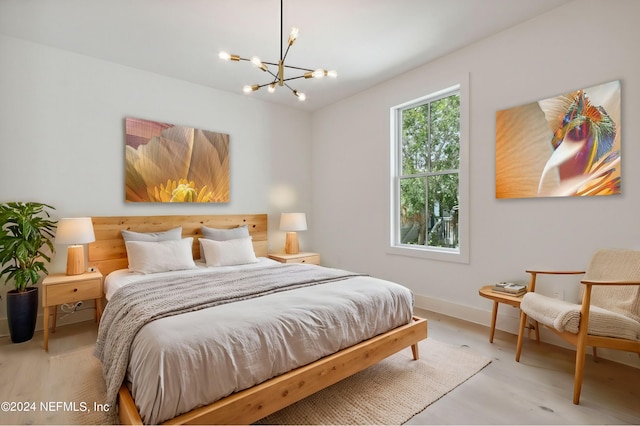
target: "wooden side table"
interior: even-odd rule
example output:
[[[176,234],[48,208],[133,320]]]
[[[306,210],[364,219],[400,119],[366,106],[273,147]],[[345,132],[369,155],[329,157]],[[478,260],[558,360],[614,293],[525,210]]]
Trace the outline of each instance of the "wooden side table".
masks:
[[[297,254],[273,253],[269,254],[268,257],[279,262],[284,263],[305,263],[319,265],[320,263],[320,254],[316,253],[308,252],[301,252]]]
[[[42,305],[44,309],[44,349],[48,352],[49,323],[50,307],[54,307],[53,311],[52,332],[55,333],[57,314],[57,309],[58,305],[93,299],[95,300],[95,316],[96,322],[99,322],[102,311],[103,283],[103,275],[98,271],[93,272],[89,272],[78,275],[52,274],[43,279],[42,286]]]
[[[496,321],[497,319],[498,307],[499,303],[503,303],[515,307],[519,309],[523,296],[524,295],[517,296],[513,296],[492,291],[493,285],[489,285],[479,288],[479,295],[493,301],[493,305],[491,327],[489,340],[491,344],[494,338]],[[539,341],[539,329],[536,323],[532,328],[535,330],[536,336],[536,340]]]

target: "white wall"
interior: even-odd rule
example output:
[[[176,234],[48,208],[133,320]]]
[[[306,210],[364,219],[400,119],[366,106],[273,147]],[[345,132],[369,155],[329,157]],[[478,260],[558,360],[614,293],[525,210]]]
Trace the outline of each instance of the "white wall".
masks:
[[[270,213],[271,245],[276,249],[284,246],[284,235],[277,231],[280,212],[290,210],[310,211],[310,117],[308,113],[264,103],[254,98],[227,93],[53,48],[0,35],[0,201],[37,201],[54,205],[56,217],[122,215]],[[131,116],[230,134],[230,203],[213,205],[124,203],[124,119]],[[52,272],[64,270],[67,249],[60,247],[51,268]],[[0,335],[5,335],[6,303],[0,303]],[[12,288],[0,284],[0,296]]]
[[[640,206],[640,145],[637,140],[640,130],[640,58],[638,52],[640,3],[635,0],[579,0],[465,48],[313,114],[312,132],[314,243],[327,265],[365,272],[402,283],[415,291],[419,306],[485,324],[489,323],[491,302],[478,296],[478,287],[500,280],[526,281],[525,268],[539,266],[564,269],[583,269],[596,248],[611,247],[640,248],[640,227],[637,222]],[[470,76],[470,211],[461,213],[470,215],[470,264],[447,263],[387,254],[389,237],[390,143],[389,108],[446,87],[454,76],[466,73]],[[622,90],[622,196],[581,198],[500,200],[495,198],[495,117],[496,111],[573,90],[620,79]],[[515,332],[517,310],[502,305],[498,327]],[[622,360],[640,365],[634,353]]]

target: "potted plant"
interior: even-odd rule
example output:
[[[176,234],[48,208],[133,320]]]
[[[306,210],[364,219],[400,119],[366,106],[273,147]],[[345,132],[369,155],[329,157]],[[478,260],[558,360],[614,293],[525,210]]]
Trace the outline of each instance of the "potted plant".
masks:
[[[0,271],[0,278],[5,276],[5,285],[12,279],[16,288],[7,292],[7,315],[12,342],[18,343],[30,340],[33,336],[37,319],[38,305],[38,288],[34,286],[39,280],[41,272],[47,273],[45,262],[50,262],[50,256],[54,251],[53,240],[57,222],[50,219],[50,215],[47,209],[55,209],[47,204],[31,202],[13,202],[0,205],[0,268],[5,268]],[[44,251],[45,246],[49,248],[49,252]]]

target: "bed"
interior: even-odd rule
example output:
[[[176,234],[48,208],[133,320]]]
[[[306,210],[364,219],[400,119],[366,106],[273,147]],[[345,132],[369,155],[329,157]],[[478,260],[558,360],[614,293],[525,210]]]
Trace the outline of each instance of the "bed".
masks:
[[[120,299],[131,299],[135,293],[156,300],[144,286],[149,284],[150,278],[174,282],[173,273],[147,274],[137,285],[143,288],[134,293],[134,285],[128,285],[127,252],[120,231],[157,232],[180,226],[182,238],[191,238],[193,258],[200,259],[202,228],[232,229],[246,224],[256,259],[246,270],[236,271],[237,267],[208,268],[200,264],[188,272],[189,279],[219,280],[221,286],[238,280],[238,273],[245,279],[255,279],[241,288],[261,288],[265,275],[278,276],[277,283],[286,282],[291,274],[314,275],[313,283],[271,292],[271,287],[262,295],[206,308],[160,318],[144,325],[133,334],[126,379],[118,384],[119,422],[125,424],[168,423],[248,424],[258,420],[410,346],[416,360],[418,356],[417,343],[428,336],[426,320],[414,317],[411,312],[413,300],[407,301],[406,289],[396,284],[362,275],[308,265],[283,265],[267,259],[267,215],[254,215],[127,217],[93,217],[96,242],[89,244],[89,262],[106,276],[106,291],[109,299],[114,298],[114,311]],[[369,290],[373,282],[380,284],[381,293],[393,293],[391,300],[369,301],[381,297]],[[240,329],[236,324],[253,325],[251,335],[239,337]],[[224,367],[216,370],[204,361],[208,355]],[[288,309],[306,315],[290,322]],[[217,378],[194,384],[197,378],[189,375]],[[378,309],[362,308],[369,303],[384,303]],[[215,344],[227,341],[228,336],[243,344]],[[160,365],[159,373],[148,369],[146,364]],[[173,358],[185,364],[180,368],[174,367]],[[349,318],[357,318],[347,327],[343,327]],[[337,306],[344,296],[346,308]],[[230,287],[222,293],[234,293],[235,287]],[[109,304],[103,318],[109,321]],[[221,388],[212,389],[212,382],[220,383]],[[124,289],[116,291],[113,287],[124,285]],[[379,315],[380,310],[388,311],[387,315]],[[343,334],[335,339],[336,330]],[[304,328],[299,323],[309,322]]]

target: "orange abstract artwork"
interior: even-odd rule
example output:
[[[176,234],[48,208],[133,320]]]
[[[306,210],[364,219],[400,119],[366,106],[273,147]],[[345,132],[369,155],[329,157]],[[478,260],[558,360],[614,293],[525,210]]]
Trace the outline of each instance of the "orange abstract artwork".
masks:
[[[565,94],[497,112],[496,117],[496,198],[514,198],[572,196],[589,196],[621,194],[621,156],[620,152],[621,114],[620,81],[614,81],[603,84],[570,92]]]
[[[225,134],[135,118],[125,118],[125,169],[126,202],[229,202],[229,136]]]

